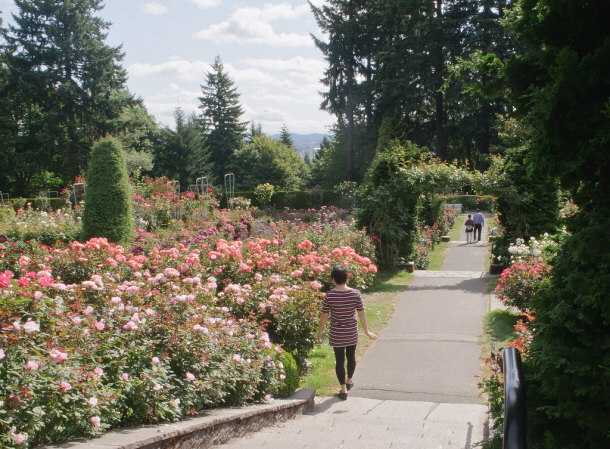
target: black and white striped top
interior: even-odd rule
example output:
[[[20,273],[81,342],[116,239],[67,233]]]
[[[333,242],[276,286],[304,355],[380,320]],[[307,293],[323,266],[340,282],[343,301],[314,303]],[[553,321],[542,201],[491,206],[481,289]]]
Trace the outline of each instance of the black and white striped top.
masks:
[[[330,313],[330,321],[329,344],[333,347],[339,347],[355,345],[358,341],[358,328],[356,311],[365,310],[360,292],[354,288],[346,291],[341,291],[331,290],[326,293],[322,307],[322,312]]]

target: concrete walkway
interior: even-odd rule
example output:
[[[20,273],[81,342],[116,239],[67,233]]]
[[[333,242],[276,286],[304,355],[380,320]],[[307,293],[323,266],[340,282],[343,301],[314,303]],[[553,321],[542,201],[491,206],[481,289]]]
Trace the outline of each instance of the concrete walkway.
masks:
[[[450,252],[440,272],[416,272],[416,277],[406,291],[401,293],[394,315],[389,324],[380,332],[379,339],[359,361],[354,378],[355,387],[351,390],[347,402],[333,397],[317,397],[314,412],[215,447],[222,449],[262,448],[327,449],[342,448],[359,449],[392,448],[437,449],[468,448],[487,437],[487,408],[477,389],[481,350],[477,342],[482,332],[483,321],[488,305],[484,268],[486,250],[483,238],[480,243],[466,244],[462,225],[462,241],[452,242]],[[459,226],[465,219],[459,216]]]

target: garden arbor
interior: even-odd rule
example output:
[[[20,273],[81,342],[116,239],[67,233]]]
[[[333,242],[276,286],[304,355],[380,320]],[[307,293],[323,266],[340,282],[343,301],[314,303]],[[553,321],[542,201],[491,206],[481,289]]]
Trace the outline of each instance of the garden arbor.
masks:
[[[367,174],[366,181],[363,187],[358,207],[358,223],[378,238],[378,253],[380,265],[388,267],[396,266],[399,256],[410,256],[413,250],[415,229],[425,210],[442,210],[442,204],[438,192],[450,190],[470,182],[475,178],[473,173],[450,164],[442,162],[411,142],[403,144],[394,140],[385,151],[377,156]]]

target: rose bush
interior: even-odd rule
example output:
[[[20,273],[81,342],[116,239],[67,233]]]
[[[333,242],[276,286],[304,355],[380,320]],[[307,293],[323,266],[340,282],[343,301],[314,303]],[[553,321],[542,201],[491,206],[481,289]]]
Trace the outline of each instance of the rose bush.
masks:
[[[237,404],[252,400],[261,400],[278,390],[284,373],[278,363],[282,349],[272,343],[261,325],[251,320],[234,318],[228,308],[217,305],[215,280],[211,278],[205,281],[181,276],[177,270],[166,268],[156,274],[128,280],[109,270],[77,284],[64,284],[48,270],[30,271],[26,263],[19,278],[8,271],[0,275],[0,302],[2,306],[0,346],[0,435],[3,447],[14,447],[24,437],[20,447],[61,441],[79,436],[92,436],[107,428],[121,425],[176,420],[188,414],[221,404]]]
[[[72,227],[76,236],[80,227],[78,214],[23,211],[3,217],[0,229],[14,230],[10,237],[0,238],[0,446],[10,448],[55,443],[81,436],[89,437],[116,426],[175,420],[209,407],[269,399],[274,395],[289,395],[298,384],[298,369],[313,346],[323,289],[331,287],[330,268],[339,262],[349,267],[350,285],[362,289],[371,284],[377,269],[371,258],[375,251],[368,236],[340,219],[334,210],[307,211],[306,215],[293,215],[292,220],[272,222],[273,235],[267,238],[251,235],[251,211],[206,209],[209,199],[188,194],[179,199],[154,189],[134,201],[134,215],[155,224],[136,230],[134,243],[126,248],[99,238],[77,242],[62,230]],[[44,228],[34,221],[55,220],[60,238],[44,239]],[[168,217],[167,230],[157,228],[164,213]],[[177,205],[183,219],[170,219]]]
[[[524,312],[529,310],[529,301],[544,285],[544,280],[546,280],[551,270],[551,266],[537,258],[532,258],[525,261],[514,264],[503,271],[499,279],[499,283],[495,289],[498,296],[506,305],[517,308]]]
[[[336,247],[322,245],[324,235],[338,244],[353,242],[367,249],[366,237],[340,223],[298,225],[294,223],[276,225],[276,238],[233,240],[237,228],[247,236],[248,217],[218,218],[215,224],[181,228],[173,233],[153,234],[139,229],[136,242],[129,250],[101,239],[48,246],[35,242],[5,241],[0,245],[1,263],[11,268],[0,273],[1,334],[0,339],[0,436],[3,447],[21,447],[58,442],[81,436],[93,436],[113,426],[174,420],[207,407],[264,399],[277,394],[288,394],[295,386],[295,375],[285,372],[283,350],[290,351],[301,364],[313,345],[323,288],[330,286],[329,268],[340,262],[349,267],[351,284],[362,289],[371,283],[377,267],[347,244]],[[319,246],[302,237],[312,236]]]

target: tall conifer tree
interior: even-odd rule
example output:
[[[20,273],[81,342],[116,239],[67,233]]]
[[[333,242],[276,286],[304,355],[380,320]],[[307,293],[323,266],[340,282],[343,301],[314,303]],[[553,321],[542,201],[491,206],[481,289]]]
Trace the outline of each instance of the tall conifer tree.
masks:
[[[9,51],[7,57],[8,76],[7,89],[2,96],[17,92],[20,97],[13,100],[12,114],[19,129],[19,142],[15,143],[14,151],[18,153],[27,148],[35,148],[39,154],[27,158],[54,161],[52,169],[69,177],[75,176],[86,166],[91,146],[96,139],[112,131],[112,120],[119,115],[123,107],[131,102],[132,98],[125,88],[126,74],[120,63],[123,57],[121,47],[111,47],[105,43],[110,23],[102,19],[97,15],[103,8],[102,0],[66,0],[62,2],[51,0],[15,0],[18,11],[14,16],[14,24],[10,25],[6,38]]]
[[[220,57],[216,57],[212,70],[206,74],[206,84],[201,86],[203,95],[199,98],[201,112],[200,116],[203,129],[206,136],[206,141],[215,169],[216,181],[221,181],[227,167],[234,152],[243,145],[245,134],[247,127],[247,122],[239,121],[244,112],[239,100],[240,95],[232,80],[226,72]]]

